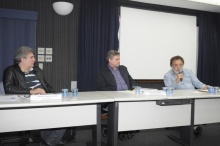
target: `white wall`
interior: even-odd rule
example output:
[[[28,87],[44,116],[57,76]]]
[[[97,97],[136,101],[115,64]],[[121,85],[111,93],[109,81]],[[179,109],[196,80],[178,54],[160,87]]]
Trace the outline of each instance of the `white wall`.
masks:
[[[197,35],[196,17],[192,16],[161,12],[138,9],[133,8],[121,7],[120,31],[119,32],[119,47],[121,59],[121,64],[127,66],[129,72],[134,79],[163,79],[164,74],[170,69],[169,62],[171,57],[178,55],[182,56],[185,61],[184,67],[192,70],[196,75],[197,61]]]

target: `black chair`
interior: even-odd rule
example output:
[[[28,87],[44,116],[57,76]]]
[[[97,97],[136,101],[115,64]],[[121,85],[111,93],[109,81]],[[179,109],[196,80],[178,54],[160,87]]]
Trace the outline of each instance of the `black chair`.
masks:
[[[102,123],[101,121],[102,124],[101,125],[102,136],[105,137],[107,136],[107,124],[108,114],[108,110],[107,106],[108,108],[108,103],[103,103],[101,106],[102,113],[101,114]],[[126,140],[130,139],[135,136],[135,133],[139,131],[125,131],[123,132],[118,132],[118,136],[119,140]]]
[[[198,126],[194,126],[194,130],[193,134],[197,137],[201,135],[202,133],[202,128],[199,124]]]

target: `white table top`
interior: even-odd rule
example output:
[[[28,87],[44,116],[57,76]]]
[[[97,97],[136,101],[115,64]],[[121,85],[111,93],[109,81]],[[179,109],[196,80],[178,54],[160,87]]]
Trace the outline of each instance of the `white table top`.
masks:
[[[175,90],[174,93],[175,91],[174,95],[174,99],[176,97],[178,97],[176,98],[181,97],[179,98],[184,97],[192,99],[205,98],[220,98],[220,93],[216,94],[210,94],[207,92],[202,92],[198,90]]]
[[[18,98],[19,99],[5,100],[5,101],[0,99],[0,108],[6,108],[27,107],[48,106],[49,106],[70,105],[100,103],[108,102],[121,101],[154,101],[158,100],[175,99],[189,99],[216,98],[220,98],[220,94],[210,94],[206,92],[201,92],[197,90],[174,90],[174,95],[170,96],[164,95],[145,95],[141,94],[139,95],[135,95],[134,92],[130,91],[106,91],[86,92],[80,92],[78,93],[78,97],[76,99],[72,97],[72,93],[69,93],[69,96],[61,99],[45,100],[41,100],[33,101],[27,98],[28,99]],[[0,95],[0,98],[4,98],[17,97],[13,95]]]
[[[69,93],[68,97],[64,97],[61,99],[43,100],[35,100],[33,101],[27,98],[26,99],[22,98],[16,97],[16,95],[1,95],[0,98],[5,98],[7,100],[2,100],[0,99],[0,108],[9,108],[26,107],[45,106],[51,106],[68,105],[87,104],[97,103],[110,102],[114,102],[114,99],[112,98],[96,92],[79,92],[77,98],[73,98],[72,95],[72,93]],[[12,98],[11,100],[9,99]],[[21,96],[23,96],[22,94]]]
[[[149,101],[147,100],[151,101],[167,99],[188,99],[205,98],[219,98],[220,96],[220,94],[210,94],[206,92],[201,92],[197,90],[175,90],[174,93],[175,94],[171,96],[163,95],[146,95],[142,94],[138,95],[135,95],[133,91],[98,91],[99,93],[104,95],[110,97],[114,98],[114,101]]]

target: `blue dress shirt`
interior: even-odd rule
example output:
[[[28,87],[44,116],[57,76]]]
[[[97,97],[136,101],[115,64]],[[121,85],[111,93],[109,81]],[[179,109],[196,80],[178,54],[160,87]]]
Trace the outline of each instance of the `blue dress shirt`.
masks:
[[[121,75],[121,74],[118,68],[117,67],[115,71],[110,65],[109,67],[110,70],[114,76],[117,86],[117,91],[128,90],[128,87],[126,83]]]
[[[200,81],[198,79],[193,73],[191,70],[187,69],[184,68],[183,71],[183,80],[178,83],[176,83],[176,79],[177,77],[175,73],[174,74],[173,70],[168,71],[164,76],[164,83],[166,87],[173,87],[175,89],[180,90],[195,89],[195,88],[199,89],[203,89],[206,85],[204,84]]]

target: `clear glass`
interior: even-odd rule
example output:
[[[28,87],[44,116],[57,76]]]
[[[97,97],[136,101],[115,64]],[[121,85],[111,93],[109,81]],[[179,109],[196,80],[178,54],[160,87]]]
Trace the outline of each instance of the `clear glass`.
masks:
[[[140,95],[141,91],[141,87],[137,86],[135,88],[135,93],[136,95]]]
[[[77,97],[78,95],[78,89],[77,88],[73,88],[72,91],[72,95],[73,97]]]
[[[62,89],[62,97],[67,97],[68,95],[68,89]]]
[[[208,87],[208,92],[209,94],[213,94],[214,92],[214,88],[211,86]]]
[[[214,93],[217,94],[219,93],[219,87],[214,87]]]
[[[169,96],[172,96],[174,93],[174,88],[172,87],[168,87],[167,90],[166,94]]]
[[[162,87],[163,91],[166,92],[167,92],[168,87]]]

